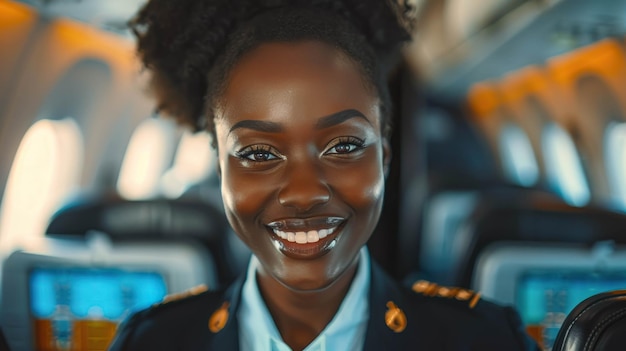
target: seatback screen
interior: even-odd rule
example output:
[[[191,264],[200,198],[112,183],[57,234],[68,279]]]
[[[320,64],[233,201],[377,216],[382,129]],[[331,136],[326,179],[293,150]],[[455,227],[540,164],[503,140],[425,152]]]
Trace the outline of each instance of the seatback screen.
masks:
[[[547,349],[551,349],[559,329],[567,315],[573,310],[576,305],[592,295],[612,290],[626,289],[626,272],[581,272],[573,271],[567,272],[539,271],[525,273],[520,280],[516,295],[516,304],[529,333]]]
[[[30,307],[37,350],[53,351],[60,350],[71,350],[98,351],[107,349],[115,333],[117,325],[132,312],[149,306],[162,300],[167,291],[166,283],[161,273],[146,271],[129,271],[107,268],[35,268],[30,271],[29,278]]]

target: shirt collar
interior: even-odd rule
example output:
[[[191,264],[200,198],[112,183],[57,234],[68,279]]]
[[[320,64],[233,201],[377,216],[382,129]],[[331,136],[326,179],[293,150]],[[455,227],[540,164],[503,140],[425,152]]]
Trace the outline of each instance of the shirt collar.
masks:
[[[319,336],[307,347],[304,351],[320,351],[342,349],[348,349],[353,350],[362,349],[366,331],[369,312],[368,293],[370,286],[370,260],[368,251],[364,246],[360,252],[358,269],[349,289],[336,314]],[[256,257],[252,256],[248,268],[246,278],[243,286],[241,304],[238,311],[240,347],[242,351],[284,351],[291,350],[283,341],[259,291],[256,278],[256,272],[260,263]]]

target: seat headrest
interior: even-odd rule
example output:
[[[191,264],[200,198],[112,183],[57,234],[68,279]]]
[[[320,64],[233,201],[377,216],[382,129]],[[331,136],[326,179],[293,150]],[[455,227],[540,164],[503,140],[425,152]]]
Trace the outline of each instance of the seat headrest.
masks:
[[[180,238],[191,237],[211,241],[224,233],[227,227],[226,219],[220,208],[212,204],[198,201],[161,199],[155,200],[131,201],[120,199],[101,199],[94,201],[82,201],[69,204],[58,211],[52,218],[46,231],[46,235],[52,236],[59,235],[84,235],[91,231],[104,232],[114,239]]]
[[[626,290],[618,290],[595,295],[580,303],[569,313],[560,329],[553,347],[552,351],[623,351],[626,344],[626,297]]]

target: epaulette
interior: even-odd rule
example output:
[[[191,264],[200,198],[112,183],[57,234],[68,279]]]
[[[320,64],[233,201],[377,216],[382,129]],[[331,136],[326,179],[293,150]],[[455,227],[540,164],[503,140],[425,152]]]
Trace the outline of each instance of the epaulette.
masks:
[[[412,285],[412,290],[417,293],[426,296],[435,296],[462,301],[467,301],[470,308],[474,308],[480,299],[480,293],[467,289],[456,287],[451,287],[439,286],[438,284],[423,280],[419,280]]]
[[[153,306],[160,306],[168,304],[172,302],[182,300],[194,296],[198,295],[208,290],[208,286],[202,284],[182,292],[166,295],[160,303],[157,303]]]
[[[213,312],[208,322],[208,328],[214,333],[221,331],[225,326],[229,318],[229,310],[230,304],[228,301],[224,301],[220,307]],[[180,293],[167,295],[158,306],[165,306],[177,301],[187,300],[189,298],[199,295],[209,290],[206,285],[200,285]]]

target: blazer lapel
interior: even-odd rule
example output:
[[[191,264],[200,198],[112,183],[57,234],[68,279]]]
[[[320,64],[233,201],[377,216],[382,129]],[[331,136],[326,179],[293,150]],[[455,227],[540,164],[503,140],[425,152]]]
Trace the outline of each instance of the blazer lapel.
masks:
[[[228,318],[225,325],[221,330],[214,332],[210,332],[206,341],[205,342],[206,347],[205,350],[239,350],[239,340],[238,331],[237,312],[244,280],[245,276],[239,279],[228,288],[223,295],[223,300],[219,305],[220,307],[227,303]]]
[[[410,326],[412,321],[407,318],[409,307],[403,294],[398,285],[374,262],[372,262],[370,291],[369,296],[369,300],[370,318],[368,322],[364,351],[393,350],[401,350],[411,338],[415,338],[415,335],[407,335],[416,332]],[[395,320],[387,320],[387,314],[391,309],[391,313],[400,313]],[[402,323],[402,317],[404,317],[404,330],[400,331]],[[402,312],[398,312],[395,308],[402,310]]]

